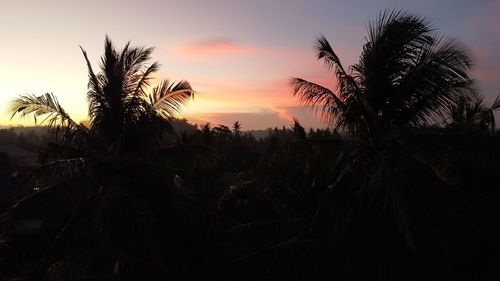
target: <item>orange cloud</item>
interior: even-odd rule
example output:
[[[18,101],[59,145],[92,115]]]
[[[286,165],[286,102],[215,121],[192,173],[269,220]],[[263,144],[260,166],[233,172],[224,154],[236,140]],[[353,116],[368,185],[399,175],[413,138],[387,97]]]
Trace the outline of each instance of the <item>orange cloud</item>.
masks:
[[[186,115],[185,118],[192,123],[202,125],[208,123],[214,125],[222,124],[230,127],[234,122],[239,121],[242,125],[244,130],[264,129],[276,127],[289,126],[293,123],[293,118],[297,118],[302,125],[307,128],[325,128],[328,124],[323,120],[322,120],[312,111],[308,108],[305,108],[301,106],[275,106],[271,108],[263,108],[258,112],[233,112],[205,113]]]
[[[194,123],[201,124],[208,123],[230,125],[236,121],[248,123],[251,129],[261,129],[269,127],[288,125],[292,122],[294,117],[307,127],[321,127],[326,125],[325,120],[313,110],[301,106],[299,100],[293,96],[293,90],[288,77],[258,81],[250,79],[240,79],[228,80],[220,78],[189,74],[162,73],[167,77],[175,79],[186,78],[191,83],[198,93],[193,101],[186,106],[181,115]],[[335,77],[323,75],[308,75],[300,77],[332,89],[335,83]],[[264,123],[267,117],[269,124]],[[253,122],[250,117],[256,117]]]
[[[246,47],[235,43],[229,40],[217,39],[199,41],[189,44],[181,44],[171,49],[173,50],[167,58],[173,62],[174,70],[178,64],[180,72],[166,72],[158,73],[160,77],[168,77],[175,80],[184,79],[189,81],[198,94],[192,103],[187,106],[182,115],[192,122],[200,124],[208,123],[230,125],[236,121],[240,121],[250,129],[260,129],[277,126],[289,125],[295,116],[305,127],[325,127],[325,122],[311,110],[303,108],[297,98],[293,96],[293,88],[290,84],[290,77],[300,77],[333,90],[335,85],[335,76],[325,68],[322,62],[317,61],[313,48],[294,48],[261,46],[257,48]],[[336,49],[347,67],[357,56],[355,48],[341,48],[337,45]],[[236,54],[233,56],[222,56],[225,54]]]
[[[268,111],[264,112],[248,112],[244,113],[238,112],[216,113],[197,114],[188,116],[185,118],[192,123],[196,124],[201,125],[208,123],[212,124],[212,126],[216,126],[220,124],[230,126],[235,123],[234,122],[238,121],[241,123],[244,130],[263,129],[276,126],[280,127],[284,125],[288,125],[290,122],[281,119],[277,117],[277,113],[273,111]]]
[[[187,116],[186,119],[192,123],[200,125],[204,124],[209,123],[213,126],[216,126],[220,124],[230,126],[237,121],[241,123],[243,130],[256,130],[269,128],[286,126],[290,126],[291,122],[289,121],[280,119],[277,115],[277,112],[269,111],[270,112],[250,113],[220,113],[200,114],[192,116]]]
[[[328,126],[327,122],[328,120],[322,115],[320,110],[321,108],[320,106],[312,107],[306,107],[298,105],[293,106],[276,106],[272,108],[278,112],[278,116],[282,119],[292,121],[295,117],[304,127],[323,127]]]
[[[288,110],[288,107],[282,106],[274,106],[273,109],[275,109],[277,111],[277,115],[280,119],[289,121],[293,121],[293,118],[297,118]]]

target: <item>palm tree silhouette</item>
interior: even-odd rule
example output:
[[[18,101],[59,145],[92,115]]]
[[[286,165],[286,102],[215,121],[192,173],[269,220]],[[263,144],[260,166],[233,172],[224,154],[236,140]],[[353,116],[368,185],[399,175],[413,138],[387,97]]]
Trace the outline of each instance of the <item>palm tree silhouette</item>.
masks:
[[[466,237],[458,219],[450,213],[459,195],[450,192],[451,186],[435,175],[433,170],[405,151],[395,138],[400,136],[408,129],[437,123],[444,120],[448,106],[461,97],[468,98],[476,95],[468,74],[472,66],[472,60],[463,44],[456,40],[435,34],[432,25],[424,18],[400,11],[385,11],[368,26],[368,36],[358,63],[346,70],[324,36],[317,40],[317,56],[335,73],[337,80],[336,88],[332,90],[300,78],[292,78],[294,93],[307,106],[320,106],[322,113],[332,124],[363,141],[368,140],[369,145],[359,145],[346,150],[338,159],[335,169],[336,178],[320,196],[318,208],[309,236],[325,242],[332,257],[331,266],[346,280],[442,280],[450,277],[447,264],[456,262],[451,258],[453,249],[450,245]]]
[[[178,113],[180,108],[193,96],[194,92],[188,82],[183,80],[177,83],[172,83],[168,80],[164,80],[151,91],[147,91],[152,79],[152,74],[159,69],[159,64],[155,62],[149,65],[145,64],[150,58],[153,48],[130,47],[130,42],[120,52],[116,51],[110,39],[106,35],[105,44],[105,54],[101,59],[100,72],[95,74],[86,52],[82,49],[88,67],[89,79],[87,96],[89,103],[89,109],[88,113],[90,120],[88,126],[75,123],[61,106],[54,95],[49,93],[41,96],[26,95],[14,100],[11,107],[12,117],[19,115],[23,117],[30,115],[34,116],[36,122],[41,115],[45,118],[41,121],[53,127],[66,129],[65,133],[85,133],[98,137],[104,146],[117,148],[122,135],[139,123],[150,122],[162,122]]]
[[[477,132],[481,131],[486,132],[494,132],[495,128],[495,123],[493,111],[495,110],[495,103],[489,108],[484,105],[482,97],[474,97],[471,99],[464,97],[460,97],[455,103],[449,105],[448,112],[448,118],[447,127],[456,132],[466,133],[469,132]]]
[[[89,123],[76,123],[63,108],[53,94],[48,93],[41,96],[29,95],[21,96],[12,102],[12,116],[34,117],[37,122],[48,125],[56,131],[60,142],[46,147],[40,154],[42,165],[28,183],[17,203],[7,210],[2,217],[5,221],[38,217],[43,218],[63,215],[68,217],[45,257],[39,264],[35,279],[52,274],[69,278],[86,276],[92,274],[99,276],[130,279],[149,272],[151,278],[159,273],[164,276],[177,276],[187,269],[178,265],[189,250],[178,251],[183,244],[179,239],[185,239],[184,225],[177,216],[180,202],[173,203],[176,187],[172,170],[162,162],[162,148],[175,138],[175,133],[168,119],[178,113],[181,107],[193,97],[194,93],[189,83],[185,80],[175,83],[165,79],[152,88],[152,74],[159,69],[159,63],[148,64],[153,48],[131,47],[129,42],[120,52],[116,50],[110,39],[106,35],[104,52],[98,73],[94,72],[86,52],[82,49],[88,68],[89,79],[87,96],[89,103]],[[178,262],[165,263],[169,251],[177,256]],[[169,236],[176,245],[164,241]],[[80,263],[80,269],[73,268]]]
[[[329,118],[330,122],[354,135],[363,137],[369,136],[371,140],[385,140],[404,129],[433,123],[441,119],[446,106],[458,96],[468,96],[474,93],[468,73],[473,61],[464,45],[457,40],[435,34],[432,26],[426,19],[404,12],[382,12],[378,19],[368,26],[368,36],[358,63],[346,69],[325,37],[318,38],[316,47],[318,59],[322,59],[328,68],[334,71],[337,79],[336,88],[332,90],[300,78],[292,78],[294,93],[306,105],[314,106],[318,105],[322,106],[322,113]]]

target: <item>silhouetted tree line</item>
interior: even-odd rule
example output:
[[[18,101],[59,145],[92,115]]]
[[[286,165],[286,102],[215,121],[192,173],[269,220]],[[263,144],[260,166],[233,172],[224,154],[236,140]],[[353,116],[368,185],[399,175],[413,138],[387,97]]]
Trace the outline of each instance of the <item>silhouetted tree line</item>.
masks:
[[[89,71],[89,122],[77,124],[62,108],[53,94],[22,96],[13,102],[12,112],[21,116],[46,115],[54,139],[39,150],[40,168],[18,188],[12,206],[1,216],[0,273],[4,280],[422,280],[497,280],[500,276],[498,264],[500,260],[500,190],[500,137],[495,131],[493,111],[500,106],[498,99],[491,107],[483,105],[468,75],[473,60],[460,42],[437,34],[426,19],[402,12],[385,12],[368,27],[368,35],[359,62],[349,68],[344,68],[327,39],[321,36],[317,43],[318,56],[337,77],[336,88],[332,90],[300,78],[293,78],[294,93],[307,106],[319,106],[331,125],[330,129],[305,130],[296,119],[291,127],[269,129],[266,137],[257,139],[244,130],[244,124],[193,127],[172,117],[195,93],[186,81],[175,83],[166,80],[150,88],[151,74],[160,66],[146,63],[153,49],[127,46],[118,52],[107,37],[99,72],[95,72],[82,49]]]

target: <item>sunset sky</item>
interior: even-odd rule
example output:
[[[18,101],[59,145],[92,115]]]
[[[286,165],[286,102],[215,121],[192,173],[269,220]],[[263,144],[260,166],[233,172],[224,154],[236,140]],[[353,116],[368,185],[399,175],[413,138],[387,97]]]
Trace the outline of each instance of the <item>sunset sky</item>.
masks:
[[[183,116],[194,123],[230,124],[239,119],[245,130],[288,125],[294,116],[306,127],[323,127],[324,123],[297,102],[288,83],[290,77],[301,77],[329,87],[334,86],[332,76],[315,57],[313,46],[318,35],[324,33],[346,66],[356,62],[364,42],[366,24],[383,9],[403,9],[430,19],[441,32],[457,38],[466,43],[477,60],[473,76],[477,81],[476,86],[485,97],[485,103],[489,106],[500,92],[500,0],[488,1],[441,0],[371,1],[268,0],[156,1],[101,0],[79,1],[62,0],[14,1],[0,0],[0,124],[28,124],[18,119],[9,120],[8,105],[17,95],[29,93],[36,94],[52,92],[58,96],[60,102],[77,121],[86,119],[87,106],[86,97],[87,71],[79,45],[86,49],[96,69],[103,50],[104,37],[107,33],[120,49],[129,40],[135,45],[156,47],[152,58],[162,64],[158,78],[187,79],[198,93],[193,102],[183,110]]]

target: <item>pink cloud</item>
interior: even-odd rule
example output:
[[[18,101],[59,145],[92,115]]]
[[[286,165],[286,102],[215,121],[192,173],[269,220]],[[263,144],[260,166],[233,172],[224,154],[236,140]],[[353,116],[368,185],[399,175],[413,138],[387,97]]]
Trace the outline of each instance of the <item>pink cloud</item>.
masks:
[[[476,28],[486,29],[489,31],[500,32],[500,18],[497,16],[500,12],[500,2],[496,1],[490,1],[488,4],[477,12],[476,12],[474,16],[467,20],[466,25],[467,27]]]
[[[487,82],[497,87],[500,87],[500,69],[493,67],[479,67],[474,70],[474,72],[475,76],[479,78],[483,81]]]
[[[298,99],[293,96],[293,88],[290,84],[290,77],[283,75],[283,78],[273,79],[254,77],[249,77],[229,79],[213,76],[200,75],[184,73],[161,73],[160,76],[167,77],[176,80],[185,79],[189,81],[193,87],[199,94],[204,95],[208,98],[219,99],[225,99],[248,104],[261,106],[280,105],[298,105]],[[334,88],[335,78],[331,76],[329,77],[326,69],[323,74],[319,73],[314,73],[311,75],[300,75],[300,77],[312,82],[317,83],[325,87]]]
[[[317,61],[316,56],[316,52],[312,46],[309,48],[292,48],[281,46],[253,46],[243,45],[229,39],[213,38],[199,39],[177,45],[169,48],[170,52],[169,59],[201,65],[208,63],[215,68],[219,65],[234,65],[238,68],[228,68],[228,70],[235,71],[256,71],[252,74],[261,75],[266,75],[276,73],[281,73],[286,75],[291,70],[296,69],[301,71],[301,73],[321,70],[322,72],[326,71],[322,63]],[[341,58],[346,67],[350,64],[354,63],[359,55],[360,46],[355,47],[338,44],[334,44],[334,49]],[[229,56],[233,56],[230,61],[222,59]]]
[[[479,7],[465,23],[465,33],[469,34],[469,42],[472,46],[473,54],[478,60],[475,68],[473,72],[473,76],[477,81],[477,87],[485,97],[485,103],[492,102],[498,94],[498,89],[500,86],[500,54],[498,51],[500,48],[500,17],[497,16],[500,14],[500,2],[496,0],[485,3]]]
[[[253,47],[237,44],[230,40],[216,39],[197,41],[190,44],[181,44],[172,49],[175,53],[169,59],[196,70],[188,72],[160,73],[161,76],[168,77],[176,80],[183,79],[188,80],[199,94],[200,102],[193,105],[190,110],[189,105],[183,115],[192,122],[200,124],[208,123],[230,125],[236,121],[240,121],[248,129],[259,129],[292,124],[294,116],[306,127],[324,127],[326,122],[309,109],[302,107],[298,99],[293,96],[293,88],[290,84],[290,77],[299,77],[318,84],[333,90],[335,86],[335,75],[326,68],[322,62],[317,60],[313,45],[309,48],[291,48],[280,46],[270,46]],[[342,60],[346,68],[356,60],[359,54],[356,48],[335,44],[334,48]]]
[[[212,58],[220,56],[231,55],[236,54],[238,55],[252,53],[257,50],[254,48],[243,46],[232,41],[232,40],[217,38],[201,40],[173,48],[174,52],[183,56],[189,57],[191,58],[195,57],[200,58]]]

